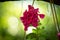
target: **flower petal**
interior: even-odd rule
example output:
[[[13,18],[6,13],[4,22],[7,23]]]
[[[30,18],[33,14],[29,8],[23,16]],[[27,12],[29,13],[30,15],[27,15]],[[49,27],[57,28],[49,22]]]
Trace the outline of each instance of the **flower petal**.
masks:
[[[28,5],[28,11],[30,11],[34,10],[34,7],[30,5]]]
[[[41,19],[42,19],[46,16],[44,14],[38,14]]]

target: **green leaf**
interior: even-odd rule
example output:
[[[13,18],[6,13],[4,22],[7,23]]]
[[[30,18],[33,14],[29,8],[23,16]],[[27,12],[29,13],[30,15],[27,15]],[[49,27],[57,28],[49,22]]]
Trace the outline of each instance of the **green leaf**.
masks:
[[[31,33],[27,35],[26,38],[27,39],[32,39],[30,40],[35,39],[33,40],[37,39],[37,35],[35,33]]]
[[[32,32],[36,34],[37,30],[35,29],[31,30],[34,31]]]

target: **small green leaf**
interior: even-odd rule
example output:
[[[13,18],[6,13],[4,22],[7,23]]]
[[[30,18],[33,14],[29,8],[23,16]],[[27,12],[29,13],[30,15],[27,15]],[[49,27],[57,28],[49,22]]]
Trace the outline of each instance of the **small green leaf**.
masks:
[[[32,30],[34,34],[35,33],[38,31],[35,29]]]
[[[31,33],[27,35],[26,38],[27,39],[37,39],[37,35],[35,33]]]
[[[42,25],[39,21],[38,24],[38,25]]]

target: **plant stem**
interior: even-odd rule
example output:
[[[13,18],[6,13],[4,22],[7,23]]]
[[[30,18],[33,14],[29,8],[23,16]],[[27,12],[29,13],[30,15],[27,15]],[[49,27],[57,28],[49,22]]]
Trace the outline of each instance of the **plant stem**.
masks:
[[[34,4],[35,0],[33,0],[32,7]]]
[[[26,31],[24,31],[24,40],[26,40]]]

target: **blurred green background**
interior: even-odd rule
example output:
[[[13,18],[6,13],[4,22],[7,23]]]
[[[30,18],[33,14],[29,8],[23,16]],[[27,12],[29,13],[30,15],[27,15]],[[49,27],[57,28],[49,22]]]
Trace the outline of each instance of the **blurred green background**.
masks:
[[[28,9],[28,5],[31,5],[32,3],[32,1],[7,1],[5,2],[0,2],[0,40],[24,40],[24,27],[20,19],[21,16],[23,16],[23,12],[27,9]],[[39,12],[45,14],[45,18],[44,19],[40,19],[40,21],[42,24],[43,25],[39,25],[40,30],[38,31],[41,32],[37,35],[40,35],[40,39],[37,40],[41,40],[58,40],[56,34],[57,34],[56,27],[55,27],[53,19],[51,10],[50,5],[50,3],[42,1],[35,1],[33,6],[36,8],[39,8]],[[55,7],[58,19],[59,25],[60,27],[60,6],[59,5],[55,5]],[[35,38],[33,36],[32,39],[30,37],[28,34],[28,32],[26,36],[28,37],[27,40],[35,40],[37,39],[33,39]],[[44,30],[41,28],[44,27]],[[34,35],[33,33],[32,35]]]

